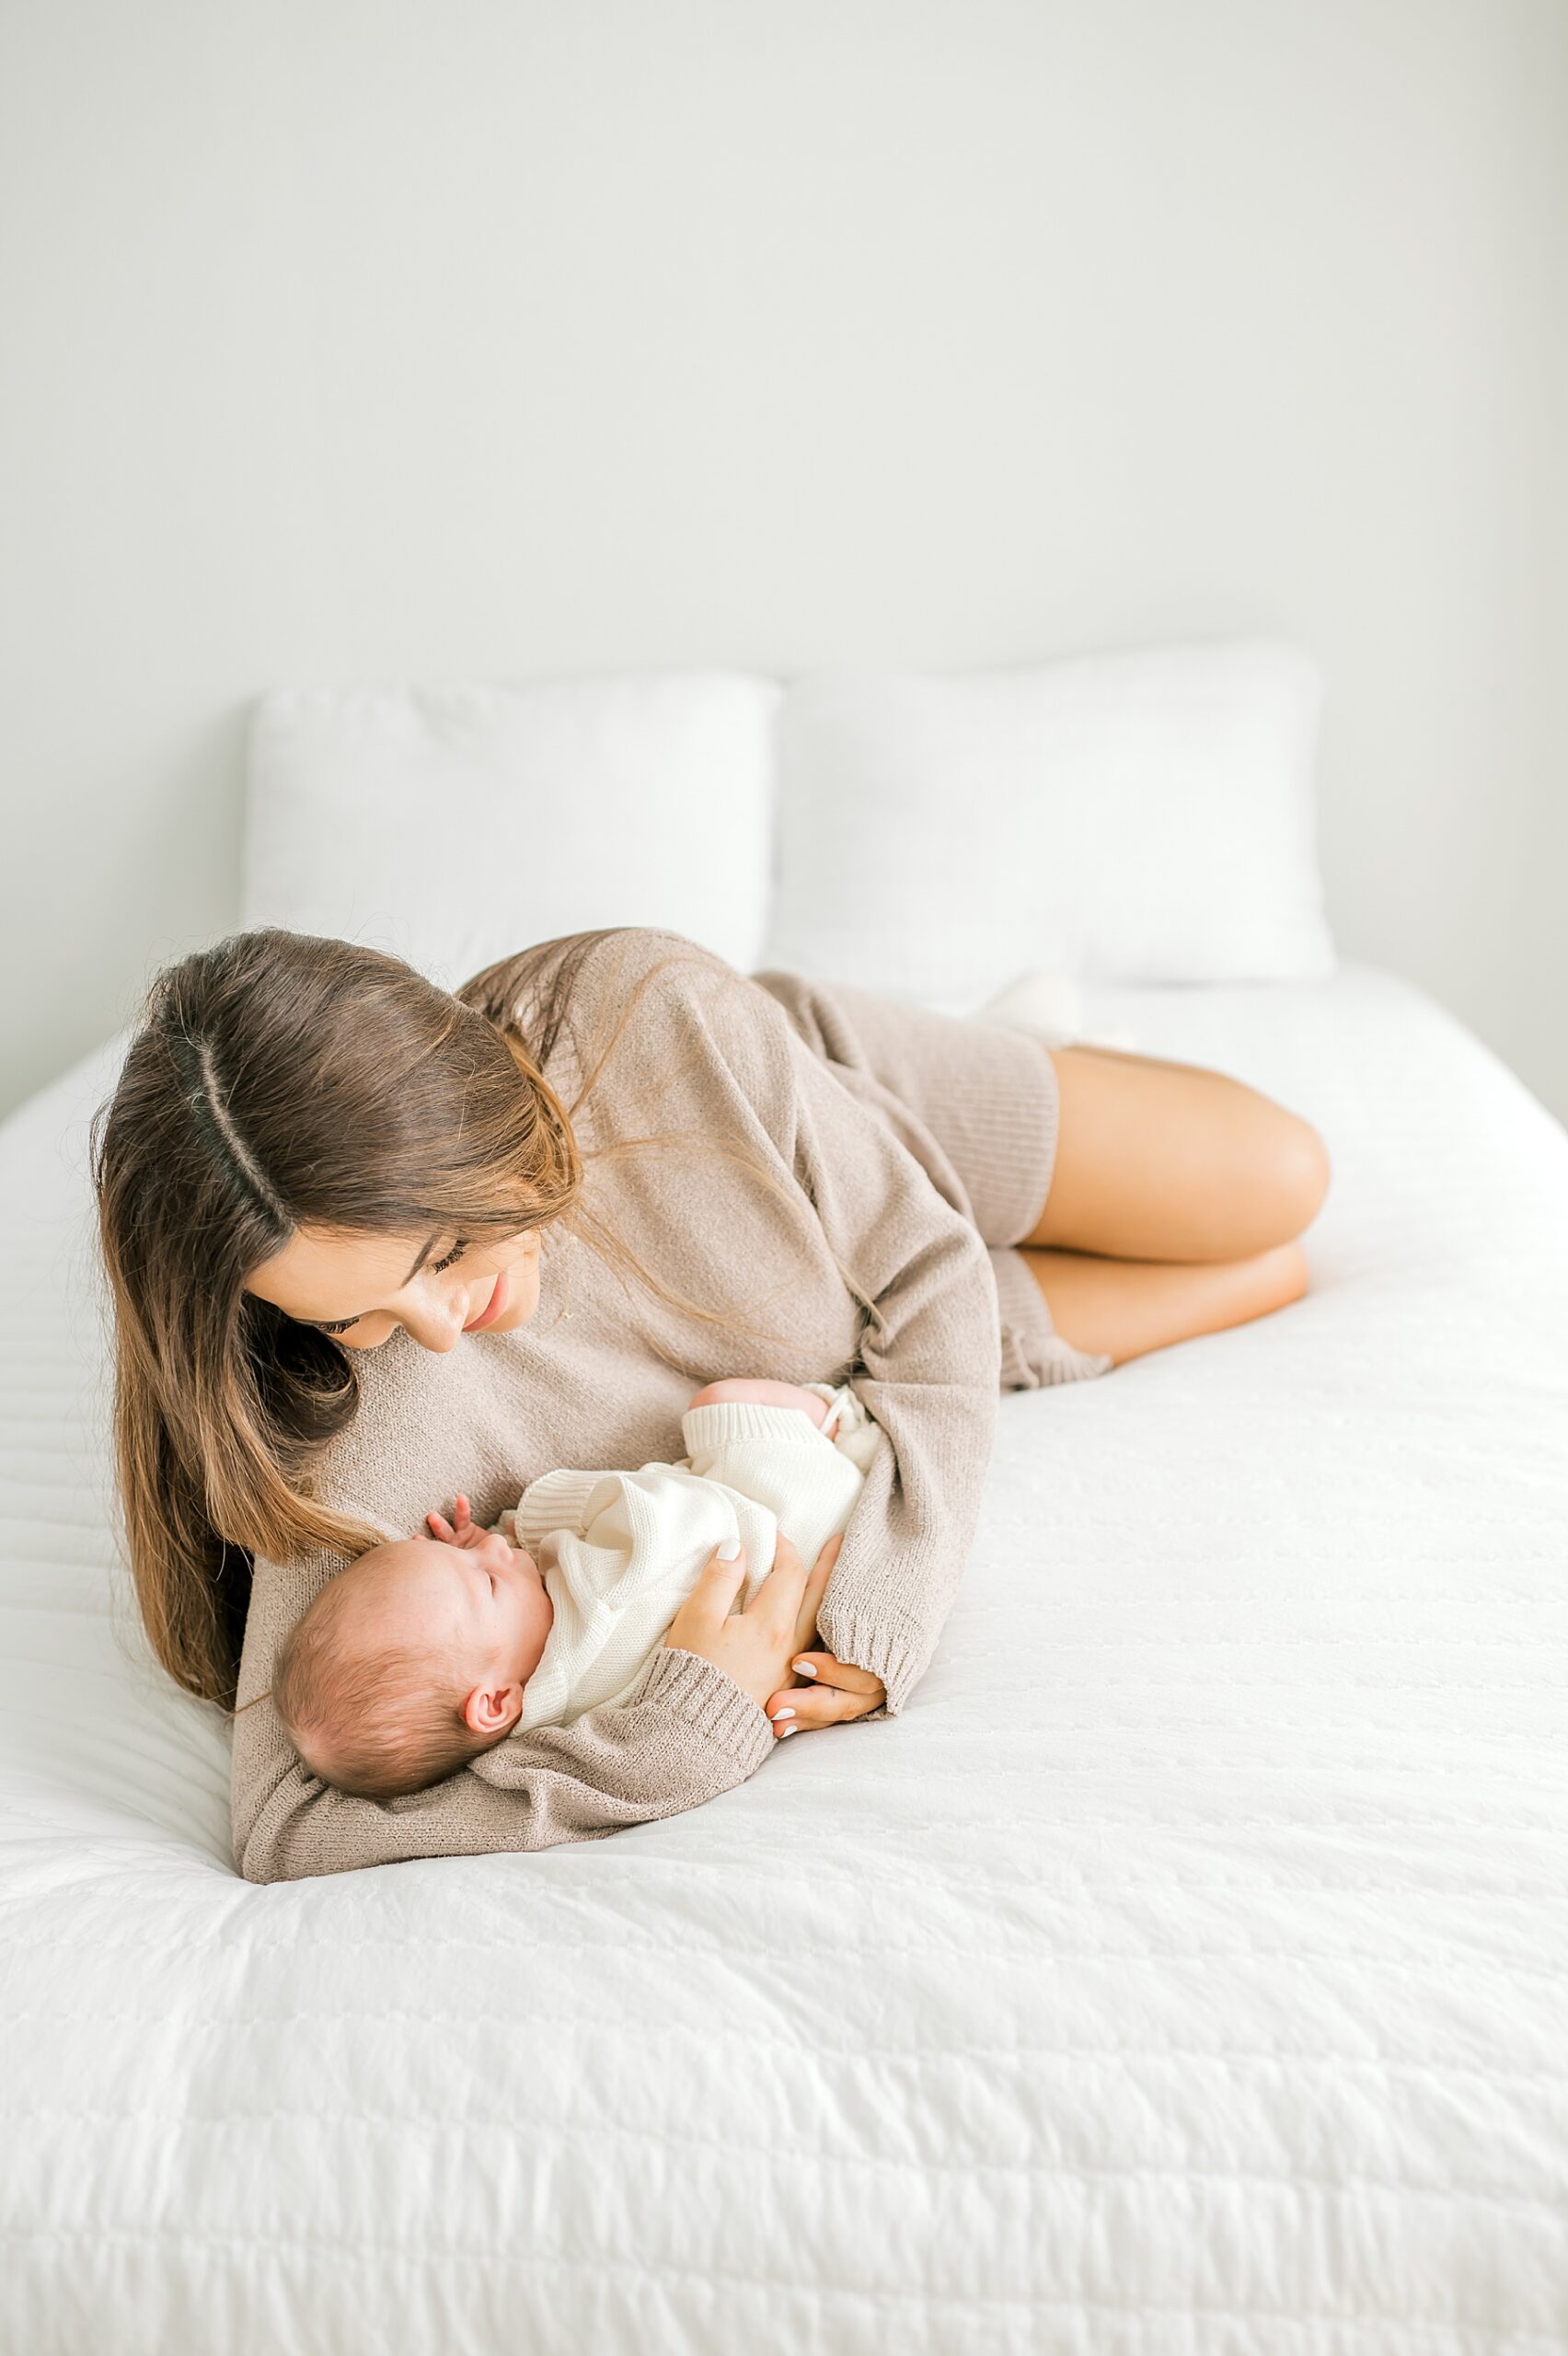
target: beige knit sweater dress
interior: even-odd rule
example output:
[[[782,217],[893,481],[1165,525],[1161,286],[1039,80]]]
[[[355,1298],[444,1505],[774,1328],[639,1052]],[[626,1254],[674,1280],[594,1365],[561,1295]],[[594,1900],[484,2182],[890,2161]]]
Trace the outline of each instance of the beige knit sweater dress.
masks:
[[[396,1538],[463,1490],[487,1523],[547,1469],[674,1459],[692,1390],[721,1375],[849,1384],[890,1439],[855,1506],[818,1619],[823,1645],[882,1679],[895,1716],[929,1663],[976,1527],[1000,1391],[1100,1373],[1110,1364],[1063,1345],[1018,1252],[1047,1193],[1055,1149],[1055,1093],[1049,1059],[1032,1037],[927,1013],[878,995],[780,974],[749,977],[682,935],[634,927],[595,936],[579,965],[545,1074],[569,1110],[586,1164],[585,1202],[670,1289],[772,1337],[712,1325],[668,1305],[563,1227],[544,1233],[538,1311],[516,1333],[467,1336],[447,1355],[424,1351],[403,1332],[354,1358],[363,1389],[357,1415],[316,1465],[317,1492]],[[621,1700],[489,1752],[443,1784],[386,1803],[339,1793],[303,1768],[267,1699],[278,1645],[343,1558],[318,1552],[284,1564],[256,1560],[234,1727],[232,1796],[236,1857],[248,1879],[272,1881],[414,1858],[547,1847],[690,1808],[749,1778],[778,1746],[763,1710],[723,1670],[667,1646]],[[525,1037],[560,958],[581,935],[528,953],[516,1003]],[[629,1020],[600,1068],[602,1046],[646,976]],[[778,1195],[725,1147],[767,1168],[784,1189]]]

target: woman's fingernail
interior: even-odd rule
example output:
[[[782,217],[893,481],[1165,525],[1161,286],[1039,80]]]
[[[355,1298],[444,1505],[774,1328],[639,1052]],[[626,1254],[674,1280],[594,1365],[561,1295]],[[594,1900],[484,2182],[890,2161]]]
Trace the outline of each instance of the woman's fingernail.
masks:
[[[817,1671],[814,1664],[807,1660],[801,1659],[791,1664],[796,1673],[810,1678],[815,1678]]]
[[[784,1727],[782,1738],[787,1738],[800,1731],[800,1727],[794,1723]]]
[[[739,1556],[742,1551],[740,1539],[732,1539],[721,1544],[717,1551],[719,1559],[727,1562],[735,1561]]]
[[[777,1723],[794,1717],[796,1714],[792,1707],[787,1706],[775,1711],[772,1715],[773,1723]]]

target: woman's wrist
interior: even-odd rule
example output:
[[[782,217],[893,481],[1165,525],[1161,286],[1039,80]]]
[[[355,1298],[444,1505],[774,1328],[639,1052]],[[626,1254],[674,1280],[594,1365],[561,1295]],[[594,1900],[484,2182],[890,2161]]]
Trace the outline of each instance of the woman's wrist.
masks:
[[[719,1665],[681,1646],[665,1644],[655,1650],[643,1681],[629,1699],[654,1702],[743,1762],[755,1766],[767,1754],[775,1738],[762,1705]]]

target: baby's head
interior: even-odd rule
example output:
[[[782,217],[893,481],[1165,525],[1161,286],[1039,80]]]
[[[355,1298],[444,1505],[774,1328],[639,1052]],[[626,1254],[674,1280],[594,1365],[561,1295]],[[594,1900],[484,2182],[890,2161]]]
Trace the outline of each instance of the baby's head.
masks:
[[[467,1548],[419,1538],[375,1546],[327,1583],[279,1651],[272,1690],[280,1717],[304,1763],[325,1781],[358,1796],[388,1799],[439,1782],[505,1737],[522,1715],[524,1684],[538,1665],[554,1611],[533,1557],[491,1532]]]

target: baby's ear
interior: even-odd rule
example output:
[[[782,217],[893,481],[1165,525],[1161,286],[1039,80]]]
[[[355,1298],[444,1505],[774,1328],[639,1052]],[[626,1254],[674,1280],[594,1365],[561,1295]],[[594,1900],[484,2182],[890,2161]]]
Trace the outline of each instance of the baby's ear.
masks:
[[[497,1687],[476,1687],[466,1696],[461,1714],[465,1724],[475,1735],[494,1737],[507,1730],[520,1714],[522,1705],[520,1691],[514,1684]]]
[[[515,1714],[511,1705],[511,1695],[513,1692],[508,1684],[476,1684],[464,1704],[464,1723],[468,1728],[468,1734],[502,1734]]]

